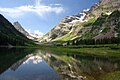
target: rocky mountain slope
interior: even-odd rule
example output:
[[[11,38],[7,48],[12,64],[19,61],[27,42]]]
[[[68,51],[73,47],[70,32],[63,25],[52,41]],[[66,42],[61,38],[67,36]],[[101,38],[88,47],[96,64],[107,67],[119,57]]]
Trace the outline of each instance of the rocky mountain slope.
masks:
[[[65,35],[68,36],[70,35],[68,34],[76,34],[77,32],[74,33],[73,31],[75,30],[80,31],[77,29],[81,29],[77,27],[79,23],[85,22],[84,21],[84,17],[85,17],[87,12],[88,12],[89,9],[86,10],[83,10],[83,11],[76,15],[70,16],[68,16],[61,20],[55,27],[56,28],[54,28],[48,33],[44,36],[42,37],[42,41],[49,42],[50,41],[57,40]],[[73,36],[70,36],[71,39]]]
[[[84,39],[93,39],[91,38],[96,39],[100,39],[109,38],[116,37],[120,37],[119,35],[120,33],[119,28],[120,30],[120,24],[119,26],[120,22],[120,11],[116,10],[117,11],[113,11],[110,15],[106,14],[105,13],[101,14],[102,15],[98,17],[97,20],[94,21],[94,22],[87,26],[83,26],[85,27],[79,31],[82,32],[78,34],[81,34],[81,38]],[[88,28],[88,29],[86,32],[85,29]]]
[[[14,22],[13,25],[17,30],[23,34],[28,38],[36,41],[37,39],[41,37],[42,36],[40,36],[37,34],[31,33],[26,31],[21,25],[18,21],[16,22]]]
[[[5,18],[4,17],[4,16],[0,14],[0,45],[6,46],[19,45],[26,45],[30,43],[32,43],[32,41],[30,40],[24,35],[14,28],[14,26]]]
[[[68,41],[76,39],[98,39],[105,38],[118,37],[120,32],[119,29],[120,25],[119,27],[120,22],[119,24],[120,19],[119,17],[120,13],[119,15],[120,7],[119,8],[120,4],[120,0],[100,0],[97,4],[93,5],[89,10],[84,10],[80,13],[76,15],[70,16],[68,16],[61,20],[53,29],[40,39],[41,42],[47,42],[64,41]]]
[[[14,22],[13,25],[15,28],[27,37],[29,37],[27,38],[31,37],[27,31],[26,32],[24,28],[23,30],[23,28],[19,22]]]

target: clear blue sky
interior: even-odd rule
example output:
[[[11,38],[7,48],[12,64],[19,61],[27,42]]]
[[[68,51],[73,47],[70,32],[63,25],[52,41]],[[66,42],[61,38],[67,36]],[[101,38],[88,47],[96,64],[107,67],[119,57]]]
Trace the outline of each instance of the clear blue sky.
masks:
[[[72,15],[76,14],[85,9],[87,9],[91,7],[93,5],[99,1],[100,0],[0,0],[0,13],[4,15],[9,21],[13,23],[13,22],[18,21],[23,27],[24,28],[31,31],[31,32],[35,32],[37,33],[41,32],[45,34],[46,33],[50,31],[58,22],[66,16]]]

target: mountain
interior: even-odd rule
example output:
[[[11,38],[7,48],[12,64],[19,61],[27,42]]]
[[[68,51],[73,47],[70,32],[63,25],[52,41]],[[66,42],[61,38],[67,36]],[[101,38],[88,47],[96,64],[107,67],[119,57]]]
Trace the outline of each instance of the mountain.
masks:
[[[89,39],[87,38],[92,39],[90,38],[99,39],[109,38],[116,37],[120,37],[119,35],[120,33],[119,28],[120,30],[120,11],[116,10],[114,11],[109,15],[104,13],[100,15],[102,16],[100,16],[96,19],[98,20],[96,20],[91,24],[88,26],[84,26],[83,30],[83,32],[85,28],[90,28],[86,31],[84,32],[83,33],[81,29],[81,34],[84,34],[80,37],[83,39]]]
[[[9,46],[22,45],[27,45],[32,43],[33,42],[26,37],[26,36],[21,33],[16,29],[15,28],[4,16],[0,14],[0,45],[5,46]]]
[[[27,38],[31,37],[27,31],[26,32],[24,28],[23,30],[23,28],[19,22],[14,22],[13,25],[16,29],[27,37],[29,37]]]
[[[32,37],[33,40],[36,40],[40,38],[41,37],[43,36],[35,33],[29,33]]]
[[[119,8],[120,4],[120,1],[118,0],[100,0],[98,3],[92,6],[88,14],[87,14],[85,19],[90,19],[88,18],[94,17],[98,18],[102,13],[106,13],[110,14],[112,12],[116,10],[120,10],[120,6]]]
[[[61,42],[70,41],[78,39],[96,39],[94,40],[100,39],[116,37],[119,37],[120,33],[120,6],[120,0],[100,0],[97,4],[93,5],[90,9],[84,10],[78,14],[77,15],[69,16],[68,16],[64,18],[49,32],[46,35],[39,39],[42,42]]]
[[[16,22],[14,22],[13,25],[17,30],[23,34],[28,38],[36,41],[37,39],[41,37],[41,36],[38,35],[38,34],[27,32],[21,25],[18,21]]]
[[[58,40],[58,39],[63,37],[64,36],[69,36],[70,34],[74,34],[78,32],[73,33],[75,32],[72,32],[77,29],[81,29],[77,27],[78,25],[84,21],[84,17],[85,17],[87,12],[88,12],[89,9],[85,10],[83,10],[83,11],[76,15],[68,16],[61,20],[53,29],[40,39],[41,41],[46,42]],[[73,36],[70,36],[71,39]]]

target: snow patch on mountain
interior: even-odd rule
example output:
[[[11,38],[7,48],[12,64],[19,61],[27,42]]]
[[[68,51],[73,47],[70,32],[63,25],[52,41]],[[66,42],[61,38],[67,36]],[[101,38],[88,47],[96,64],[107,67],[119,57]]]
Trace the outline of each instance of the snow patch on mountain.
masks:
[[[84,19],[86,15],[86,13],[91,9],[86,9],[76,15],[70,16],[68,17],[73,17],[75,19],[70,22],[71,23],[80,22],[84,22],[85,20]]]
[[[30,35],[33,37],[31,39],[35,38],[39,38],[43,36],[45,34],[43,33],[38,30],[31,31],[31,29],[27,30],[26,28],[26,30],[29,34]]]
[[[13,24],[16,29],[23,34],[28,38],[33,40],[37,40],[37,38],[39,38],[43,36],[44,34],[38,30],[33,31],[33,33],[30,29],[28,30],[23,28],[19,22],[14,22]]]

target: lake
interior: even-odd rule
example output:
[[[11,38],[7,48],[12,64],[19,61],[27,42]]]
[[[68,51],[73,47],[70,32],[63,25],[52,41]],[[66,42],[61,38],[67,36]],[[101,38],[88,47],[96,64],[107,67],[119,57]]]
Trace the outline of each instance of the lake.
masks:
[[[0,48],[0,80],[102,80],[103,77],[107,78],[112,78],[116,77],[118,71],[119,73],[120,69],[120,58],[112,57],[103,57],[91,55],[86,55],[75,53],[66,53],[65,55],[63,51],[63,53],[51,51],[45,50],[36,49],[32,49],[26,48],[28,49],[20,48]],[[113,77],[109,75],[114,75]],[[118,75],[117,77],[120,79]]]

